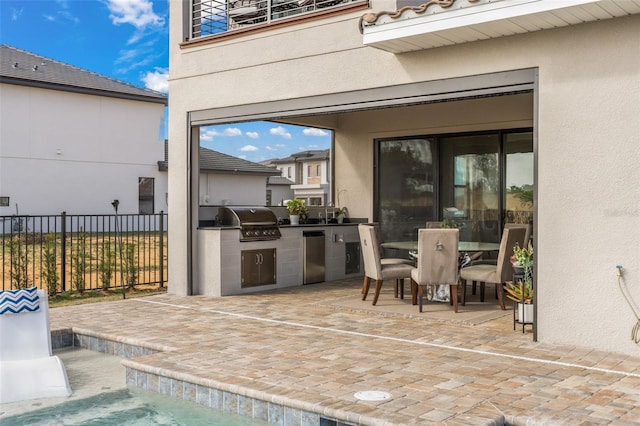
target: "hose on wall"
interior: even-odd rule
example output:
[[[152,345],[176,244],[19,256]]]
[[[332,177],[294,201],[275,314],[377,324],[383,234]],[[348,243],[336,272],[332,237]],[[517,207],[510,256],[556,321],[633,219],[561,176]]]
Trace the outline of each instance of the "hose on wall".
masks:
[[[617,265],[616,267],[618,271],[617,274],[618,279],[618,283],[620,290],[636,318],[636,322],[633,327],[631,333],[631,340],[635,342],[636,344],[640,343],[640,311],[630,295],[625,281],[623,275],[623,269],[621,265]]]

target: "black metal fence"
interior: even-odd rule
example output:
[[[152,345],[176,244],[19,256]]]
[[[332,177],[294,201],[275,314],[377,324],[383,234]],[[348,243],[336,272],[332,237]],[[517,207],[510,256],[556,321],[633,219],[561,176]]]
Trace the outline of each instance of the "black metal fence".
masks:
[[[2,290],[15,289],[36,286],[52,294],[73,290],[81,292],[91,290],[144,285],[164,286],[167,279],[167,213],[146,215],[121,214],[117,215],[70,215],[65,212],[59,215],[29,216],[20,215],[0,216],[0,257],[2,277]]]

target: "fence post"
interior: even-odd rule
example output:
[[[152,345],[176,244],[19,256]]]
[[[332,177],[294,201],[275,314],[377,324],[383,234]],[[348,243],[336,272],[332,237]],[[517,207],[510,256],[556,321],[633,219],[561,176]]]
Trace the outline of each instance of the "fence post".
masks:
[[[159,239],[159,246],[160,257],[159,261],[160,269],[160,288],[162,288],[164,283],[164,243],[164,215],[163,211],[160,211],[160,215],[159,232],[160,232]]]
[[[66,292],[66,213],[64,210],[61,214],[61,288],[62,292]]]

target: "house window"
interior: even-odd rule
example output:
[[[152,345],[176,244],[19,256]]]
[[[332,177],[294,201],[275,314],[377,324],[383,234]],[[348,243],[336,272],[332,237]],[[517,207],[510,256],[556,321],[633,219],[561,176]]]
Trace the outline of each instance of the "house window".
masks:
[[[287,178],[291,178],[291,167],[287,167]]]
[[[266,206],[271,206],[272,204],[272,191],[271,189],[267,189],[266,194]]]
[[[303,15],[311,15],[323,12],[329,9],[353,3],[359,3],[366,7],[368,1],[358,0],[302,0],[298,1],[282,0],[270,0],[266,1],[252,0],[193,0],[184,3],[185,13],[190,19],[190,38],[194,39],[258,25],[270,24]]]
[[[319,164],[317,165],[316,166],[316,176],[320,177],[321,175],[321,165]]]
[[[307,170],[307,175],[308,177],[312,177],[312,166],[310,165],[308,165]]]
[[[139,192],[139,214],[154,214],[154,178],[140,177],[139,180],[139,184],[138,188]]]

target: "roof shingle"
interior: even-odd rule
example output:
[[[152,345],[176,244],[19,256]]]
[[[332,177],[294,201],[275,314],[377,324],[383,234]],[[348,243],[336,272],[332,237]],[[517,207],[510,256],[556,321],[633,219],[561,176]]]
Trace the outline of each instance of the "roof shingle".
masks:
[[[157,103],[167,104],[167,95],[159,92],[136,86],[39,55],[0,43],[0,83],[14,84],[90,94],[115,97]]]

